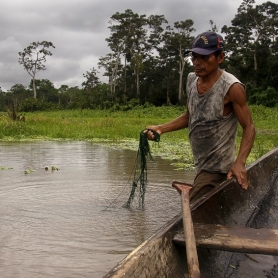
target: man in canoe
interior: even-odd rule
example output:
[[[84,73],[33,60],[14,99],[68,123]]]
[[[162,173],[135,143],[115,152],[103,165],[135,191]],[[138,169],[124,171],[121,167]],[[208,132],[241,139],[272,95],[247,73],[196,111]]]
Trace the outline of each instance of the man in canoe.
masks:
[[[169,122],[160,125],[147,127],[146,132],[149,140],[154,140],[154,131],[161,135],[164,133],[178,130],[189,127],[189,138],[193,154],[196,173],[196,175],[190,195],[191,199],[199,192],[204,192],[218,185],[225,180],[235,176],[238,182],[244,190],[248,188],[247,173],[245,167],[246,161],[253,145],[255,134],[255,130],[251,114],[246,101],[246,97],[245,86],[234,76],[219,67],[225,58],[224,43],[222,36],[214,32],[205,32],[195,37],[192,48],[184,53],[191,55],[194,71],[188,75],[186,84],[187,104],[186,111],[179,117]],[[236,139],[238,123],[240,124],[243,130],[241,141],[237,156],[236,153]]]

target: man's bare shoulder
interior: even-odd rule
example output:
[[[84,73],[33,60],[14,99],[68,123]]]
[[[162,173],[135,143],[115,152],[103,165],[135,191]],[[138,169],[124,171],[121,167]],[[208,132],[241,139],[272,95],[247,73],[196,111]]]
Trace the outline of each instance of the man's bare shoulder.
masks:
[[[246,93],[244,85],[238,82],[236,82],[230,87],[225,97],[225,101],[226,103],[230,102],[235,103],[239,103],[246,102]]]

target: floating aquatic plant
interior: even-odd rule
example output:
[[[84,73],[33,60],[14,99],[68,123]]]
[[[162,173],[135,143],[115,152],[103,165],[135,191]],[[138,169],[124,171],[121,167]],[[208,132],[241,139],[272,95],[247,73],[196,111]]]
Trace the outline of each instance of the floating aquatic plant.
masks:
[[[59,168],[55,166],[51,166],[51,170],[53,171],[57,170],[58,172]]]
[[[25,170],[24,173],[26,175],[31,173],[35,171],[34,169],[27,169],[29,170]]]
[[[0,166],[0,170],[7,170],[14,169],[12,167]]]

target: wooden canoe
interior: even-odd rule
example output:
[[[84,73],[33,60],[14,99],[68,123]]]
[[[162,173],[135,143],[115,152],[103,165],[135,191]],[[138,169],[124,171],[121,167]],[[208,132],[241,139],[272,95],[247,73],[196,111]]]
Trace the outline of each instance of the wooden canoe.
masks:
[[[235,179],[228,180],[202,197],[191,203],[191,210],[198,251],[198,255],[202,277],[237,277],[230,274],[236,266],[234,254],[240,252],[278,255],[278,231],[274,229],[266,230],[271,227],[268,222],[271,213],[270,209],[272,204],[278,199],[278,147],[271,151],[247,167],[249,183],[249,190],[243,190],[237,183]],[[146,241],[138,247],[108,273],[103,278],[109,278],[136,277],[140,278],[165,277],[173,278],[188,277],[188,272],[186,256],[186,249],[184,245],[182,215],[179,214],[161,228]]]

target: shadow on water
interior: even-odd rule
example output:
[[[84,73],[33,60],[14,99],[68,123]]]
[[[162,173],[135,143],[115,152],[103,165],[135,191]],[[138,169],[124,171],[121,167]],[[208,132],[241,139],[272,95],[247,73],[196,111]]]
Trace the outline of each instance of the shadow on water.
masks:
[[[138,209],[136,199],[130,210],[123,208],[131,189],[130,184],[132,171],[134,166],[136,152],[125,150],[116,150],[86,142],[51,142],[5,143],[1,142],[0,147],[0,164],[5,170],[0,171],[0,253],[0,277],[101,277],[132,250],[144,241],[155,231],[180,211],[180,197],[171,186],[173,180],[180,180],[193,181],[193,172],[175,171],[169,162],[156,157],[154,162],[148,162],[148,183],[144,210]],[[52,166],[59,169],[51,171]]]

